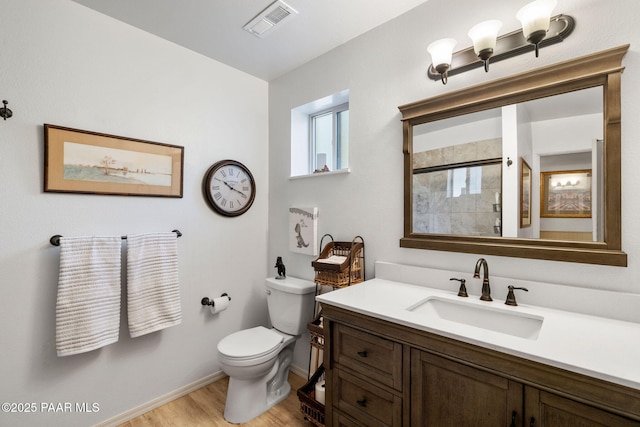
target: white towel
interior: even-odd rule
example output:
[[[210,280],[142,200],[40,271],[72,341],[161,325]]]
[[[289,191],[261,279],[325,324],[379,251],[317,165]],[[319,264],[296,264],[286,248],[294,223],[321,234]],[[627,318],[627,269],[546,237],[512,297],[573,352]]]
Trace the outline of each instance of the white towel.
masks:
[[[127,278],[128,318],[130,337],[136,337],[176,325],[181,323],[181,312],[179,288],[177,242],[177,235],[173,232],[131,235],[127,236]]]
[[[330,264],[342,264],[345,260],[346,262],[347,257],[345,256],[344,256],[333,255],[328,258],[318,259],[317,262],[320,262]]]
[[[56,308],[56,347],[58,356],[66,356],[90,351],[118,341],[119,335],[121,282],[121,236],[113,237],[60,237],[60,266]]]

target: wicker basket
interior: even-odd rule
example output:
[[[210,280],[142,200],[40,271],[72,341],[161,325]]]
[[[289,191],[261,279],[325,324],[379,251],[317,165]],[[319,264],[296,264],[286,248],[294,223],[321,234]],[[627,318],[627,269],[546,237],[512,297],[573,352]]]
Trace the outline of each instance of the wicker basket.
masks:
[[[315,399],[315,385],[324,373],[324,368],[322,364],[318,369],[304,386],[297,390],[297,394],[300,401],[300,410],[305,417],[306,420],[317,426],[323,427],[325,424],[325,406],[316,400]]]
[[[361,236],[356,236],[352,242],[335,242],[330,235],[326,235],[322,238],[329,236],[332,240],[326,244],[322,250],[318,258],[312,262],[315,272],[315,283],[336,288],[346,287],[364,281],[364,242]],[[345,257],[344,261],[340,263],[324,262],[333,256],[338,256]]]

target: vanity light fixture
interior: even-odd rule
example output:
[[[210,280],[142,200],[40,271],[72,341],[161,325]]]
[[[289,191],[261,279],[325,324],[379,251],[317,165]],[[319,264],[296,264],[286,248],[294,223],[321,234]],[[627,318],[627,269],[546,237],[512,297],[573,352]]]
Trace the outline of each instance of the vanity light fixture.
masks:
[[[488,72],[489,66],[489,58],[493,55],[496,45],[498,32],[502,26],[502,22],[498,20],[488,20],[477,24],[469,30],[468,35],[473,40],[474,53],[483,61],[485,72]]]
[[[474,26],[468,33],[469,37],[473,40],[473,46],[447,55],[441,54],[443,46],[450,46],[451,51],[455,45],[455,40],[451,39],[437,40],[429,45],[428,50],[432,57],[432,63],[427,72],[427,76],[433,80],[440,80],[446,85],[449,76],[459,74],[483,66],[488,73],[489,57],[493,63],[534,50],[537,58],[539,48],[561,42],[571,34],[575,26],[575,20],[570,16],[561,14],[549,17],[558,0],[536,0],[521,8],[517,13],[516,17],[521,21],[522,28],[503,35],[496,36],[502,24],[496,20],[484,21]]]
[[[535,56],[538,57],[539,48],[539,44],[546,36],[549,29],[551,13],[557,4],[557,0],[535,0],[521,8],[516,14],[516,18],[521,22],[523,34],[526,40],[535,46]]]
[[[450,67],[452,60],[453,49],[457,43],[456,39],[449,38],[445,38],[432,42],[427,48],[427,50],[430,54],[432,58],[432,66],[438,73],[443,84],[447,84],[447,73]]]

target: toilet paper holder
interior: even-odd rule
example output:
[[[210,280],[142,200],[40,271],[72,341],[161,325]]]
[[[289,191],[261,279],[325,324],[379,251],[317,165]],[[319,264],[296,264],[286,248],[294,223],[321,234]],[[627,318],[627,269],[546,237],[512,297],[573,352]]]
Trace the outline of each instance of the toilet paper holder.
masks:
[[[213,300],[208,298],[209,297],[204,297],[203,299],[202,297],[201,304],[204,306],[215,306],[215,304]],[[222,292],[221,297],[225,297],[226,296],[231,302],[231,298],[228,295],[227,293],[223,293]]]

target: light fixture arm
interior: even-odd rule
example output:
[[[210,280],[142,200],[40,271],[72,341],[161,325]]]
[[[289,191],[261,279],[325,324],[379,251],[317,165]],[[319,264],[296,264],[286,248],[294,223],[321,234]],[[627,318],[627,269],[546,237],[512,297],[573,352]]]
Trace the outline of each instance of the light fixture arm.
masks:
[[[535,46],[525,40],[521,29],[499,36],[497,39],[496,47],[490,59],[493,63],[538,49],[543,47],[561,42],[571,34],[575,26],[575,22],[572,16],[562,14],[551,17],[549,30],[544,38]],[[446,75],[451,76],[484,66],[486,71],[488,68],[488,63],[478,58],[474,50],[473,46],[466,49],[454,52],[450,66]],[[431,65],[427,72],[428,77],[433,80],[439,81],[443,80],[441,74]]]

